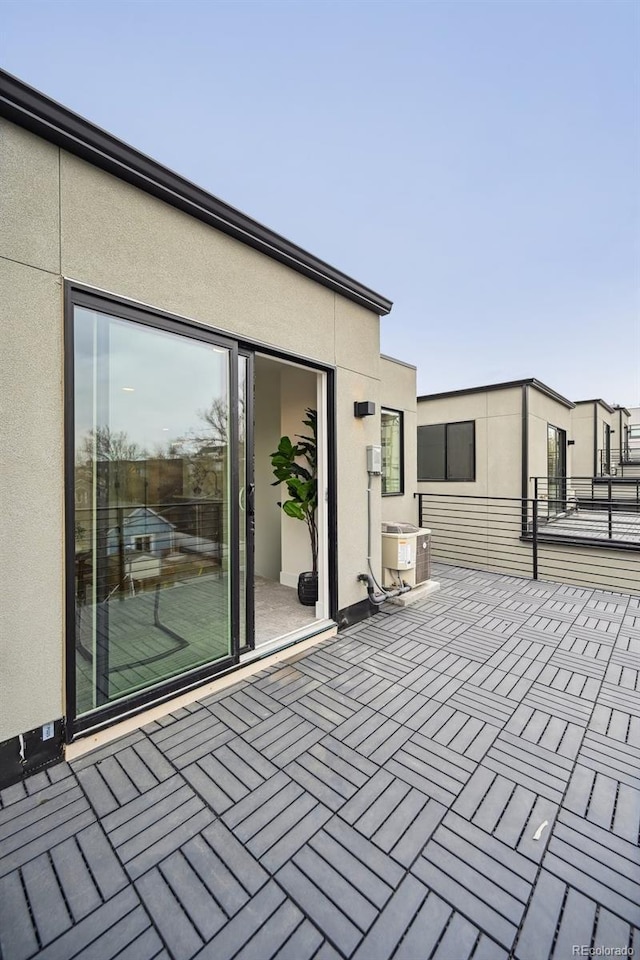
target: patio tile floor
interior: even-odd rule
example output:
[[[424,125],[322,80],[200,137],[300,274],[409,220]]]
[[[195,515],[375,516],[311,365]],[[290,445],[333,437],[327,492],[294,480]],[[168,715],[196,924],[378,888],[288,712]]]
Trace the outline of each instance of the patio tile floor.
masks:
[[[637,952],[640,948],[640,600],[623,595],[442,566],[436,571],[442,590],[420,605],[381,613],[337,636],[84,757],[49,769],[0,794],[0,956],[5,960],[44,958],[215,960],[502,960],[564,960],[592,948]]]

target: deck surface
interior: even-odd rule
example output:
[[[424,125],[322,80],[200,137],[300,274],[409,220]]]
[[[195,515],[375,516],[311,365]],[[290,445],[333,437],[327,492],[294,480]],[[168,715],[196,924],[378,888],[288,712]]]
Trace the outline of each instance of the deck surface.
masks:
[[[39,958],[277,960],[428,960],[564,960],[597,947],[627,955],[640,950],[640,600],[628,596],[442,566],[436,572],[443,589],[419,606],[387,612],[70,764],[56,766],[4,791],[0,797],[0,939],[2,960]]]

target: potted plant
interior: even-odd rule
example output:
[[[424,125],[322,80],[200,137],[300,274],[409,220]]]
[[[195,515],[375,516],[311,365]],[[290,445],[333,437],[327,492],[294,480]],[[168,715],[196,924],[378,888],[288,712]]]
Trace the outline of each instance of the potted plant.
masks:
[[[286,436],[281,437],[277,450],[271,454],[271,463],[276,480],[272,483],[273,487],[285,482],[289,499],[278,503],[287,516],[306,522],[310,538],[312,562],[312,570],[300,573],[298,580],[298,597],[301,603],[308,606],[316,604],[318,593],[318,574],[317,570],[318,548],[318,535],[316,518],[317,504],[317,411],[307,408],[305,412],[307,419],[302,421],[308,429],[308,435],[295,435],[296,443]]]

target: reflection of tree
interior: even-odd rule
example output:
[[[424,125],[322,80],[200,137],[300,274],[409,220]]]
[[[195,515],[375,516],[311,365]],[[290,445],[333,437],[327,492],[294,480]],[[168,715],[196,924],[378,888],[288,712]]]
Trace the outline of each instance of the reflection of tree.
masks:
[[[146,451],[133,441],[129,439],[126,431],[112,431],[107,425],[89,430],[83,439],[81,447],[78,453],[82,462],[95,461],[102,462],[131,461],[143,459],[147,456]]]
[[[176,438],[168,439],[155,447],[152,454],[123,430],[114,430],[107,426],[98,426],[88,431],[78,442],[76,453],[76,505],[89,505],[91,486],[97,482],[99,500],[106,499],[110,502],[148,502],[148,498],[160,502],[182,495],[187,483],[195,497],[219,497],[224,495],[228,455],[229,429],[229,404],[226,397],[214,397],[209,406],[196,412],[200,423]],[[240,396],[238,441],[243,459],[244,435],[244,399]]]
[[[221,496],[224,482],[229,435],[229,403],[225,397],[216,397],[206,409],[197,412],[203,426],[188,431],[174,443],[175,447],[186,464],[193,493],[197,496],[206,495]],[[242,443],[244,440],[244,398],[239,400]]]

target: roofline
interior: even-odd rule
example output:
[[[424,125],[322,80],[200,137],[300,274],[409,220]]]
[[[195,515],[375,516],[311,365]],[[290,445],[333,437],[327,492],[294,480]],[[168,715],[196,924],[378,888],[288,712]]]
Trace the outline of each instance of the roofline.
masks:
[[[524,379],[493,384],[420,396],[417,397],[418,402],[443,398],[496,391],[530,385],[539,392],[560,403],[569,409],[573,409],[575,404],[554,390],[535,378]]]
[[[10,74],[0,69],[0,115],[46,140],[192,216],[370,310],[379,316],[388,314],[393,306],[391,301],[328,264],[144,154]]]
[[[616,405],[614,408],[615,411],[620,411],[625,412],[627,416],[631,416],[629,409],[622,405]]]
[[[575,401],[575,405],[584,404],[599,404],[605,408],[609,413],[614,413],[616,408],[613,407],[601,398],[594,398],[592,399]]]
[[[414,365],[407,362],[391,356],[381,353],[379,358],[408,368],[417,371],[417,367]]]

